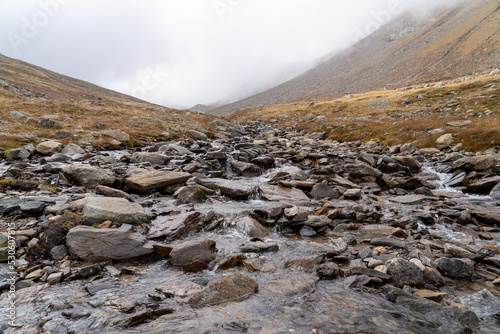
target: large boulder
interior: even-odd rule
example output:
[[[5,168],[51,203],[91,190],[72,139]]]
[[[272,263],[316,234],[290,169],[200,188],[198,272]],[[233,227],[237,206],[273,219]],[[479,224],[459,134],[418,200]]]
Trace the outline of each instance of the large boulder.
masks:
[[[494,177],[490,177],[482,179],[477,180],[473,182],[467,186],[467,190],[470,192],[477,193],[490,193],[493,189],[493,188],[499,184],[500,184],[500,176],[492,176]]]
[[[252,294],[257,292],[259,288],[258,284],[253,279],[246,275],[237,273],[222,278],[213,283],[203,290],[193,295],[188,301],[189,305],[194,308],[199,308],[205,306],[212,306],[230,302],[237,302],[249,298]]]
[[[31,155],[31,154],[27,149],[21,148],[16,148],[18,149],[13,149],[9,151],[6,157],[7,162],[8,161],[27,160]]]
[[[85,150],[78,145],[73,143],[69,143],[62,149],[60,153],[67,155],[81,154],[85,154],[86,153]]]
[[[193,240],[189,241],[181,242],[175,245],[169,255],[170,261],[173,266],[184,266],[196,262],[204,262],[208,263],[216,258],[215,251],[216,243],[211,240],[206,239],[202,240]]]
[[[46,141],[38,144],[36,148],[36,151],[41,154],[46,155],[51,155],[60,152],[63,148],[63,147],[62,143],[55,141]]]
[[[154,152],[134,152],[130,158],[130,162],[135,163],[141,163],[148,162],[153,165],[162,165],[166,164],[170,161],[169,157],[163,154]]]
[[[145,223],[149,223],[149,216],[144,211],[144,210],[140,204],[130,202],[124,198],[108,197],[88,197],[86,200],[83,210],[83,223],[87,225],[98,224],[108,220],[116,223],[138,225]]]
[[[468,279],[472,277],[474,270],[474,263],[471,259],[465,258],[440,258],[436,260],[436,267],[443,275],[451,278]]]
[[[78,226],[70,230],[66,237],[66,244],[72,254],[86,261],[128,260],[153,254],[153,247],[146,241],[145,237],[140,234],[124,229],[101,229],[84,226]]]
[[[462,170],[467,172],[474,171],[479,171],[491,169],[497,165],[499,161],[495,157],[487,155],[482,156],[466,157],[455,161],[452,165],[452,170]]]
[[[437,139],[435,143],[437,149],[442,150],[449,148],[452,144],[454,139],[452,134],[444,134]]]
[[[98,185],[112,186],[116,179],[114,175],[110,172],[104,170],[100,168],[92,166],[78,165],[64,166],[61,171],[68,179],[77,185],[81,186],[94,187]]]
[[[177,172],[158,170],[150,170],[140,169],[138,170],[134,170],[125,180],[125,184],[128,188],[136,191],[140,193],[144,193],[151,190],[156,189],[162,188],[174,184],[178,184],[186,182],[190,177],[191,179],[191,174],[183,172]]]
[[[262,198],[269,201],[292,202],[302,202],[311,200],[307,196],[302,190],[295,188],[289,188],[278,186],[268,185],[258,187]]]
[[[392,278],[395,286],[402,287],[405,285],[415,285],[419,284],[423,281],[424,275],[424,270],[420,268],[415,264],[411,262],[405,260],[401,258],[396,258],[386,261],[385,265],[387,268],[387,272]]]
[[[242,181],[237,181],[229,180],[218,178],[207,178],[203,179],[199,179],[197,182],[201,185],[214,190],[219,190],[224,195],[234,198],[248,197],[254,193],[254,186],[251,185]]]

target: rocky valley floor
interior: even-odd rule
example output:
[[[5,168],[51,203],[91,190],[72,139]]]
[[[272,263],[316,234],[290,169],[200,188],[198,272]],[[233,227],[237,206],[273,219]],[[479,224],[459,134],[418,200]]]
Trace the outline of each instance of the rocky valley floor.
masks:
[[[229,139],[164,142],[133,150],[101,151],[47,140],[36,146],[11,151],[1,163],[0,234],[0,308],[3,312],[0,333],[10,333],[399,333],[499,333],[500,320],[500,196],[499,151],[494,148],[475,154],[455,149],[418,148],[411,144],[383,146],[375,142],[337,142],[320,133],[310,134],[292,129],[277,129],[262,125],[228,129]],[[7,318],[12,285],[15,289],[16,316],[12,326]],[[11,239],[15,245],[16,256],[14,281],[8,264]]]

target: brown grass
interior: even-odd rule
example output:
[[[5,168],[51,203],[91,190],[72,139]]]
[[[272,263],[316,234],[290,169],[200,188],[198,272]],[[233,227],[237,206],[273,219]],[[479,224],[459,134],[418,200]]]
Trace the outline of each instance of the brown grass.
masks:
[[[464,78],[446,82],[444,86],[438,86],[434,84],[403,88],[398,90],[371,92],[333,101],[318,102],[311,106],[310,103],[297,103],[247,109],[242,109],[229,118],[242,122],[274,122],[280,127],[294,127],[308,132],[327,131],[330,139],[341,141],[365,141],[374,140],[386,145],[393,145],[411,142],[420,147],[433,147],[438,135],[430,135],[432,129],[442,129],[447,133],[453,133],[457,143],[462,143],[465,150],[478,151],[500,145],[500,91],[498,87],[500,83],[500,75],[487,75],[476,78]],[[447,124],[451,122],[468,120],[472,123],[462,127],[454,127]],[[321,115],[324,119],[313,119]]]

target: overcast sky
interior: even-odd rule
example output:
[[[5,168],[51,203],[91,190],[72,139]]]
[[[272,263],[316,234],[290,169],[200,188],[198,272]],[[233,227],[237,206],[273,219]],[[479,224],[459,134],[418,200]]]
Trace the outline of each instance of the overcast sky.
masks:
[[[406,9],[417,11],[455,0],[352,0],[136,0],[0,0],[0,53],[44,67],[48,69],[170,107],[190,107],[198,103],[206,104],[233,101],[251,95],[289,79],[312,66],[322,57],[353,43]]]

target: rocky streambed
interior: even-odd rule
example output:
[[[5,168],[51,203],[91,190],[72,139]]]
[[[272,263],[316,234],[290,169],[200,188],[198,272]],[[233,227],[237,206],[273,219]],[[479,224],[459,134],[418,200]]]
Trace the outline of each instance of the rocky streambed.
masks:
[[[326,140],[323,133],[309,134],[251,125],[234,131],[232,138],[159,143],[139,150],[107,152],[86,151],[76,145],[46,141],[33,148],[13,150],[1,164],[0,283],[1,333],[417,333],[499,333],[500,298],[500,184],[498,152],[493,149],[483,153],[449,152],[407,145],[386,147],[356,142],[342,143]],[[14,299],[15,316],[8,310]],[[9,263],[9,255],[15,255],[16,263]]]

